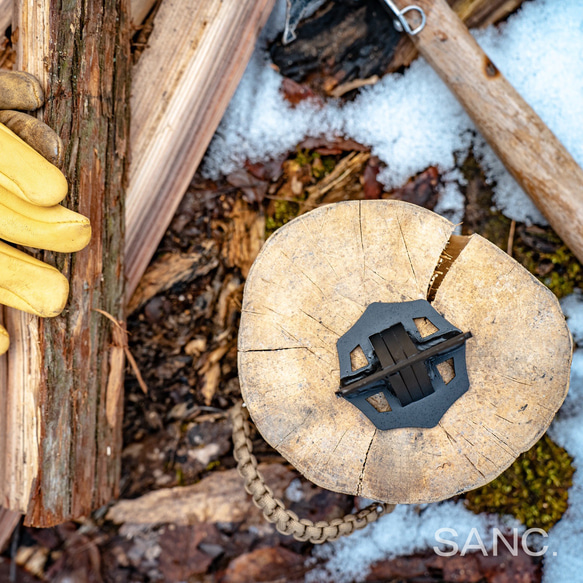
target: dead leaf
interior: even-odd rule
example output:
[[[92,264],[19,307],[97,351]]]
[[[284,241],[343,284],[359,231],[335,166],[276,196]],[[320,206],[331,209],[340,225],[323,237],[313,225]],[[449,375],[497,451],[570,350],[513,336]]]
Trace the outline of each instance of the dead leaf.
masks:
[[[199,548],[202,542],[209,540],[215,540],[220,541],[220,534],[213,524],[202,524],[179,526],[173,525],[164,529],[159,538],[158,543],[162,550],[159,559],[159,569],[163,576],[165,581],[188,581],[192,576],[205,574],[212,563],[213,558]]]
[[[376,156],[372,156],[368,161],[363,173],[362,180],[365,199],[379,199],[383,191],[383,185],[376,179],[380,171],[380,161]]]
[[[388,195],[383,197],[412,203],[432,210],[437,202],[438,196],[439,173],[437,167],[430,167],[425,170],[413,178],[401,188],[393,191]]]
[[[270,548],[262,548],[243,554],[231,561],[224,574],[220,579],[220,583],[247,583],[280,581],[285,582],[299,579],[303,579],[303,575],[310,569],[304,565],[306,561],[303,556],[281,547],[274,547]]]
[[[317,95],[308,85],[304,85],[297,82],[288,77],[284,77],[281,86],[281,92],[286,101],[295,106],[303,101],[308,100],[316,101],[319,104],[323,104],[322,98]]]
[[[228,175],[226,179],[228,183],[240,189],[248,203],[261,203],[267,193],[269,183],[258,179],[252,175],[245,169],[240,169]]]
[[[248,161],[244,164],[247,171],[259,180],[270,182],[275,182],[281,177],[283,170],[283,163],[285,159],[285,155],[280,157],[263,162],[251,163]]]

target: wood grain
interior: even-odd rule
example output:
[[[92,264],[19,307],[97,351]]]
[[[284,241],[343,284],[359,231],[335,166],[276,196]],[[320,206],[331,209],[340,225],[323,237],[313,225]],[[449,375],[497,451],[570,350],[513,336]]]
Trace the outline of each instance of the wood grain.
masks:
[[[113,341],[111,323],[95,310],[100,309],[123,320],[123,281],[124,187],[126,182],[129,123],[129,89],[130,71],[128,6],[126,0],[70,0],[62,11],[49,0],[30,2],[19,0],[15,5],[18,33],[18,68],[37,74],[48,93],[43,119],[60,134],[67,147],[64,170],[70,184],[66,205],[90,218],[93,231],[92,243],[83,251],[72,256],[49,253],[40,254],[44,260],[58,267],[70,280],[70,301],[62,316],[47,321],[5,308],[4,321],[13,342],[8,354],[0,359],[0,411],[5,422],[0,427],[0,457],[7,462],[0,465],[0,502],[8,508],[26,513],[26,524],[47,526],[87,514],[116,494],[120,467],[123,361]],[[105,411],[118,411],[115,419]]]
[[[476,27],[486,27],[497,22],[506,17],[518,8],[524,0],[448,0],[448,2],[459,17],[469,28]]]
[[[165,0],[155,17],[153,34],[133,73],[131,147],[132,159],[127,197],[126,270],[128,300],[137,285],[186,190],[251,56],[259,32],[273,7],[274,0]]]
[[[7,546],[9,542],[13,532],[22,516],[19,512],[10,511],[0,507],[0,552],[3,552]]]
[[[427,23],[423,31],[413,38],[414,45],[450,88],[474,122],[479,130],[512,175],[533,200],[541,212],[579,260],[583,262],[583,171],[551,131],[504,77],[479,46],[461,21],[444,0],[420,0],[416,3],[425,10]],[[408,4],[408,0],[396,0],[401,9]]]
[[[261,434],[308,479],[328,489],[392,503],[417,503],[441,500],[491,481],[543,434],[567,393],[572,346],[571,339],[556,298],[518,263],[483,238],[473,235],[437,289],[434,307],[454,325],[474,335],[466,344],[471,389],[449,409],[436,428],[379,431],[352,404],[334,395],[340,383],[336,342],[373,302],[395,302],[426,298],[431,278],[455,225],[420,207],[397,201],[363,201],[332,204],[305,214],[278,230],[266,243],[249,274],[244,294],[239,343],[239,367],[242,395]]]
[[[12,0],[0,0],[0,38],[3,37],[6,30],[11,24],[12,20],[12,16],[13,6]]]
[[[131,0],[131,21],[133,26],[137,27],[141,25],[152,8],[156,2],[156,0]]]

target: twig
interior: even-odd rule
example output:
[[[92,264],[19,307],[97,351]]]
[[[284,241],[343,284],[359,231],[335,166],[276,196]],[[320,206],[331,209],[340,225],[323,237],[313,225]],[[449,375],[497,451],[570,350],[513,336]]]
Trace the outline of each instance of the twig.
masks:
[[[115,346],[122,348],[142,391],[146,394],[149,392],[146,384],[144,381],[138,366],[129,348],[128,341],[128,333],[124,323],[117,320],[110,314],[100,309],[95,308],[94,311],[98,312],[113,322],[114,326],[113,331],[113,342]]]
[[[516,225],[516,221],[512,219],[510,226],[509,234],[508,238],[507,247],[507,254],[512,257],[513,251],[513,247],[515,235]]]

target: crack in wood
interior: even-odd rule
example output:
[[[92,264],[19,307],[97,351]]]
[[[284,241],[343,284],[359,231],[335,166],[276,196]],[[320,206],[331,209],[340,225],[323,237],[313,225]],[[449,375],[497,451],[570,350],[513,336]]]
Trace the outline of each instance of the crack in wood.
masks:
[[[402,227],[402,226],[399,218],[397,214],[396,217],[400,232],[405,249],[408,258],[412,273],[417,288],[419,291],[419,285],[415,271],[413,265],[410,253],[407,244]]]
[[[312,416],[314,412],[315,411],[311,410],[300,424],[296,426],[285,435],[277,444],[273,445],[274,449],[278,449],[291,435],[297,432],[300,428],[304,426],[311,416]]]
[[[493,429],[490,428],[483,424],[483,426],[486,432],[493,436],[496,441],[505,452],[509,454],[514,458],[518,457],[519,453],[512,448],[500,437],[495,433]]]
[[[469,457],[468,455],[464,453],[463,455],[474,469],[485,479],[486,477],[483,473]]]
[[[456,235],[452,233],[441,252],[440,257],[432,275],[429,280],[429,284],[426,295],[427,299],[431,304],[435,298],[438,290],[455,261],[469,242],[471,237],[462,236]]]
[[[297,267],[297,262],[295,262],[289,257],[280,249],[280,253],[290,264],[293,267],[311,283],[315,287],[318,289],[323,298],[326,298],[326,294],[318,284],[305,272],[301,268]]]
[[[308,317],[327,330],[339,338],[341,334],[331,328],[304,310],[300,308],[300,311],[306,315]]]
[[[343,433],[332,451],[323,465],[324,465],[324,467],[328,466],[329,463],[339,446],[343,439],[346,435],[350,429],[351,428],[347,428]]]
[[[375,438],[377,434],[378,429],[375,428],[374,432],[372,436],[366,452],[361,471],[359,477],[357,488],[357,495],[360,496],[362,492],[362,486],[366,469],[367,462],[370,451]]]
[[[306,221],[302,219],[300,223],[306,234],[312,241],[315,247],[320,251],[322,251],[322,248],[317,237],[315,237],[313,233],[307,228]],[[328,258],[328,254],[325,252],[323,252],[322,255],[324,259],[332,271],[337,280],[339,277],[337,273],[332,264]]]

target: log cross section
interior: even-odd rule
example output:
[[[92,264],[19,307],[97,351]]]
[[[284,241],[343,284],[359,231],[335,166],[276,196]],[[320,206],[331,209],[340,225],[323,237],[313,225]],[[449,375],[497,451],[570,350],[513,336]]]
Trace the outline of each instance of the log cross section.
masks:
[[[559,305],[553,294],[504,252],[478,235],[468,238],[437,288],[431,306],[453,326],[472,333],[465,347],[469,387],[433,426],[400,426],[387,430],[379,429],[354,405],[337,395],[341,370],[336,344],[359,320],[367,307],[376,302],[397,303],[425,300],[444,250],[450,243],[456,225],[429,211],[400,201],[348,201],[322,207],[292,220],[268,239],[250,272],[244,293],[239,341],[239,372],[242,394],[250,414],[264,438],[310,480],[333,491],[362,496],[388,503],[422,503],[442,500],[491,481],[540,438],[562,402],[568,389],[572,341]],[[403,407],[414,407],[432,395]]]

